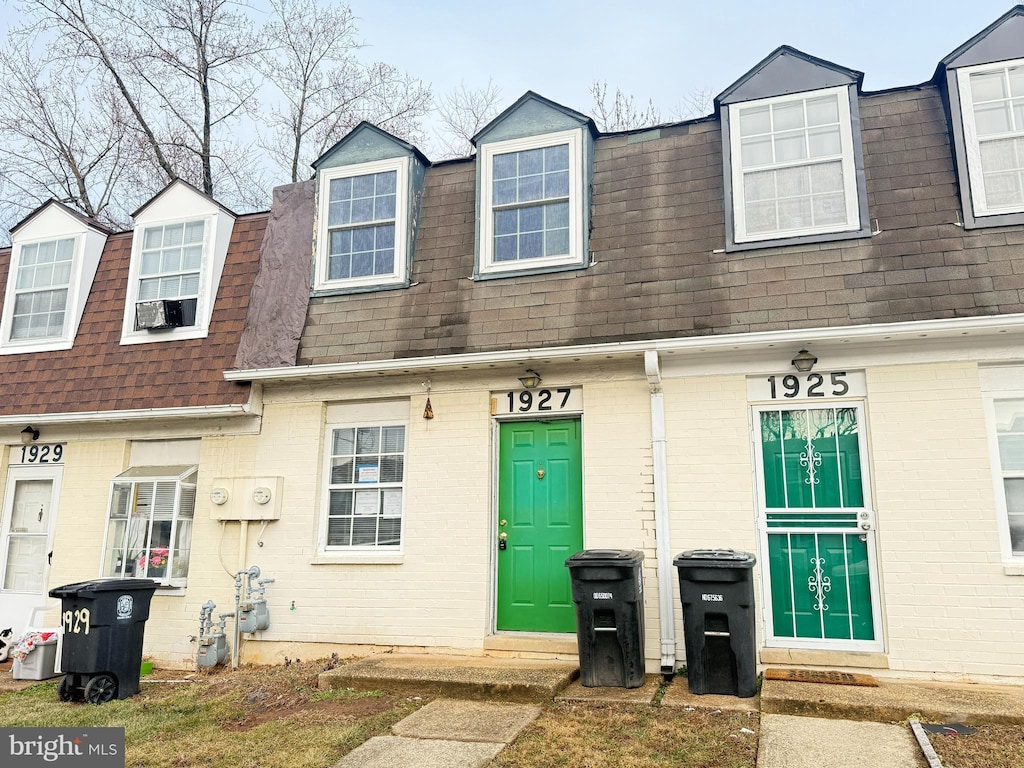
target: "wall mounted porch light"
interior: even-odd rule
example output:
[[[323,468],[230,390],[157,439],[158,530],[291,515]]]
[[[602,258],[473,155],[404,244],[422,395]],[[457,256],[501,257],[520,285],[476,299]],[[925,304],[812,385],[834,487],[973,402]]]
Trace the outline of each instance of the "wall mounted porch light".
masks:
[[[20,432],[22,444],[28,445],[37,440],[40,436],[39,430],[34,428],[30,425],[25,428]]]
[[[533,389],[539,386],[542,381],[542,378],[539,373],[532,369],[526,369],[526,375],[517,378],[525,389]]]
[[[798,372],[805,373],[810,372],[818,360],[815,356],[810,353],[805,349],[801,349],[792,360],[791,363]]]

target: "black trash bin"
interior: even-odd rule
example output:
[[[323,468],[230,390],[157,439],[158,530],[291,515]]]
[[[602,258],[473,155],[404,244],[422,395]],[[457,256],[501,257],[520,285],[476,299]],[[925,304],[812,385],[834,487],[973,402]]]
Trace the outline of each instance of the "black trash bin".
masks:
[[[573,598],[576,608],[581,684],[587,687],[615,687],[636,688],[643,685],[645,672],[644,655],[644,625],[642,567],[643,553],[633,550],[585,550],[567,559],[565,563],[570,570]]]
[[[726,694],[750,698],[756,694],[756,674],[754,604],[752,569],[757,559],[751,554],[728,549],[702,549],[686,551],[674,558],[673,563],[678,570],[683,617],[688,684],[690,692],[697,694]]]
[[[98,579],[65,585],[51,590],[49,596],[62,598],[62,638],[61,669],[65,674],[59,685],[58,694],[61,701],[84,700],[97,705],[116,698],[124,699],[138,693],[145,623],[149,615],[151,600],[158,583],[149,579]]]

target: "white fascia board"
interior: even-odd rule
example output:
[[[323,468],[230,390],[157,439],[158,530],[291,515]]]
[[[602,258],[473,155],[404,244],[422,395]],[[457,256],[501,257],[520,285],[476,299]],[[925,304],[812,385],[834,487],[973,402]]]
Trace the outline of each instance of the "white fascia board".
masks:
[[[511,364],[537,360],[562,360],[572,358],[612,358],[638,356],[649,350],[679,354],[754,351],[784,344],[807,345],[821,342],[902,343],[918,338],[952,337],[985,333],[1024,332],[1024,313],[1018,314],[820,328],[809,328],[741,334],[732,334],[546,348],[528,348],[490,352],[381,360],[376,361],[224,371],[224,378],[229,381],[279,381],[326,378],[393,372],[445,369],[496,364]]]

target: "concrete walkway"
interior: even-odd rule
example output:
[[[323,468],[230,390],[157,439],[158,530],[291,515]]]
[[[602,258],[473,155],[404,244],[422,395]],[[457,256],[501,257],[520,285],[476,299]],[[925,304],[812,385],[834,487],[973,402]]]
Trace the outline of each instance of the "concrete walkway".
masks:
[[[763,714],[761,718],[757,763],[758,768],[864,768],[869,765],[890,768],[929,768],[908,726],[785,715]]]
[[[568,662],[494,658],[393,655],[370,658],[320,675],[320,687],[378,688],[443,697],[432,702],[392,727],[392,735],[372,738],[343,759],[334,768],[483,768],[542,712],[538,706],[495,702],[499,700],[544,704],[554,701],[601,704],[653,704],[661,692],[660,706],[761,712],[757,768],[929,768],[906,720],[912,715],[932,723],[1024,724],[1024,687],[879,679],[877,687],[764,680],[759,697],[744,699],[728,696],[690,694],[684,678],[678,678],[664,691],[660,688],[660,676],[651,676],[640,689],[585,688],[575,679],[577,666]]]
[[[437,699],[391,727],[394,735],[371,738],[336,764],[334,768],[399,768],[404,765],[419,768],[483,768],[508,744],[512,742],[542,711],[536,706]]]

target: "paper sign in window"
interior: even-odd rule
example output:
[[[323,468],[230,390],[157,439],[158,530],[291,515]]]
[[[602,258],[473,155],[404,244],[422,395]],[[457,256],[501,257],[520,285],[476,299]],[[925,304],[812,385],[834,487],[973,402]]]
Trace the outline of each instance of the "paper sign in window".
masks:
[[[378,483],[380,478],[379,468],[377,465],[359,465],[357,468],[357,483]]]
[[[378,494],[376,490],[373,491],[360,491],[356,492],[355,497],[354,514],[358,516],[363,515],[376,515],[378,512]]]

